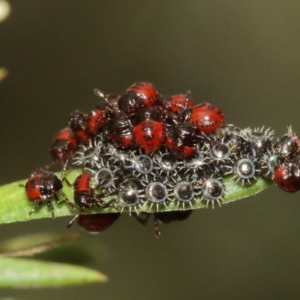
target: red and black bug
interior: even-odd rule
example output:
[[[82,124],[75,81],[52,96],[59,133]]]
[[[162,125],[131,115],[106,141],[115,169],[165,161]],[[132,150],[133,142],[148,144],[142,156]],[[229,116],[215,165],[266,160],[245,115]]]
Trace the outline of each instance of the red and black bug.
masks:
[[[78,208],[82,210],[101,206],[102,208],[107,207],[109,206],[110,202],[103,202],[101,197],[108,196],[108,194],[106,195],[104,191],[100,194],[96,194],[95,191],[96,188],[101,188],[102,186],[102,182],[95,183],[95,186],[93,183],[93,177],[90,173],[86,172],[84,172],[78,176],[75,180],[74,185],[74,201]]]
[[[183,113],[183,120],[191,124],[201,132],[208,133],[212,133],[224,125],[225,118],[223,112],[218,108],[209,103],[204,103],[202,104],[196,105],[190,108],[186,109]]]
[[[188,158],[194,156],[197,151],[197,146],[201,141],[200,137],[195,128],[191,125],[187,123],[180,123],[174,126],[170,126],[167,128],[166,145],[170,152],[177,157],[184,158]]]
[[[182,112],[188,108],[192,107],[195,105],[194,101],[190,99],[190,97],[189,93],[185,94],[178,94],[167,97],[163,100],[163,106],[172,112],[178,114]]]
[[[289,129],[287,134],[283,135],[275,144],[274,147],[275,153],[286,159],[293,159],[299,156],[300,154],[300,141],[298,136],[290,129]]]
[[[92,181],[92,175],[89,173],[85,172],[81,174],[75,179],[74,186],[74,200],[75,204],[80,208],[78,209],[82,210],[100,206],[100,202],[94,191],[94,187]]]
[[[87,115],[86,127],[86,131],[89,136],[92,137],[96,136],[96,135],[105,123],[106,121],[105,113],[106,114],[107,103],[101,102]]]
[[[67,127],[58,132],[55,136],[52,144],[50,147],[50,154],[52,158],[55,162],[60,162],[64,164],[66,164],[73,154],[77,149],[78,145],[74,132],[69,128]]]
[[[34,208],[30,211],[30,215],[32,213],[42,205],[45,204],[51,209],[53,217],[54,215],[54,209],[52,203],[53,198],[59,203],[63,203],[63,202],[67,203],[72,206],[71,202],[70,202],[62,191],[63,186],[61,181],[54,173],[42,170],[37,170],[31,174],[28,180],[25,185],[25,191],[27,196],[29,200],[35,204]],[[62,195],[63,199],[60,201],[58,195]]]
[[[189,218],[192,212],[192,210],[187,210],[183,211],[175,211],[163,212],[159,212],[152,214],[148,213],[132,214],[132,216],[136,218],[137,221],[143,225],[146,225],[151,217],[153,216],[154,220],[154,230],[156,238],[160,238],[161,234],[159,227],[159,221],[163,224],[168,224],[175,221],[183,221]]]
[[[281,189],[287,192],[292,193],[296,192],[300,190],[300,165],[299,161],[287,161],[289,162],[284,162],[275,167],[274,177],[273,179],[277,186]]]
[[[137,113],[139,109],[146,107],[152,107],[156,105],[159,99],[159,95],[157,90],[151,83],[143,82],[135,83],[128,88],[127,89],[124,95],[122,95],[118,101],[118,105],[121,110],[131,117]]]
[[[72,113],[69,119],[69,127],[74,133],[78,144],[88,144],[92,138],[94,138],[99,132],[107,121],[115,116],[119,115],[119,110],[117,106],[118,95],[104,95],[100,90],[95,90],[96,95],[101,98],[102,101],[91,111],[87,114],[80,112],[76,111]]]
[[[119,213],[107,213],[103,214],[99,213],[100,214],[80,214],[77,219],[77,224],[84,229],[90,233],[98,233],[105,230],[118,220],[117,219],[122,215]]]
[[[126,149],[130,148],[132,147],[134,142],[133,129],[132,125],[130,121],[125,115],[121,114],[117,116],[115,116],[108,121],[103,128],[103,133],[105,140],[113,143],[117,148]]]
[[[93,110],[87,115],[86,130],[87,134],[91,137],[96,136],[100,131],[105,123],[115,116],[119,115],[120,111],[118,107],[118,100],[120,96],[113,94],[109,94],[105,95],[104,93],[97,89],[95,89],[94,92],[101,100]]]
[[[87,132],[87,115],[84,113],[77,111],[75,111],[70,115],[69,120],[69,127],[74,133],[77,143],[78,144],[88,144],[90,140],[90,137]]]
[[[135,141],[138,146],[148,153],[152,153],[159,149],[163,143],[165,139],[165,125],[163,119],[159,113],[159,111],[154,108],[147,108],[140,111],[135,117],[133,121],[134,127],[133,129]]]
[[[102,197],[105,196],[105,193],[99,194],[95,194],[95,188],[92,181],[93,179],[91,174],[87,172],[84,172],[78,176],[75,180],[74,185],[74,201],[79,211],[81,212],[87,209],[90,209],[95,207],[108,208],[113,201],[106,202],[102,201]],[[70,221],[67,227],[71,227],[76,220],[85,218],[80,212]],[[84,222],[88,223],[87,218]],[[92,216],[89,220],[93,220]],[[85,225],[88,226],[88,224]]]

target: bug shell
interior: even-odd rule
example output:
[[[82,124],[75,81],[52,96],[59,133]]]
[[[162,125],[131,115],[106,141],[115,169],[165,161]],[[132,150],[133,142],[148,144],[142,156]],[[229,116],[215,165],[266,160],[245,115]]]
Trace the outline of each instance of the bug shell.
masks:
[[[76,140],[77,140],[78,144],[88,144],[90,140],[90,137],[86,130],[87,120],[87,115],[84,113],[77,111],[76,111],[72,113],[69,118],[69,128],[74,132]]]
[[[168,224],[175,221],[183,221],[190,217],[191,213],[192,215],[192,210],[186,210],[182,211],[178,211],[162,212],[155,213],[155,217],[161,222],[165,224]]]
[[[300,166],[299,161],[288,161],[290,162],[285,162],[276,167],[274,174],[274,181],[279,188],[287,192],[292,193],[296,192],[300,190]]]
[[[99,202],[95,194],[95,192],[93,182],[93,178],[91,174],[87,172],[84,172],[78,176],[75,180],[74,185],[74,200],[75,204],[80,208],[78,209],[88,209],[90,208],[99,206]]]
[[[117,213],[107,213],[103,214],[80,214],[77,219],[77,224],[84,229],[90,233],[98,233],[104,230],[105,230],[118,220],[121,214]]]
[[[146,190],[146,196],[148,200],[154,203],[159,204],[165,202],[168,198],[168,190],[165,184],[161,182],[157,181],[158,182],[151,182],[147,185]]]
[[[247,184],[249,185],[256,181],[261,171],[258,167],[257,160],[253,160],[252,158],[248,157],[242,157],[235,161],[233,168],[234,180],[235,178],[237,182],[241,182],[243,184],[241,185]]]
[[[255,148],[257,155],[257,156],[262,157],[264,154],[273,150],[272,140],[274,132],[268,128],[265,131],[264,127],[260,127],[262,128],[257,128],[251,129],[253,128],[247,128],[243,130],[242,129],[242,134],[245,139],[252,143],[253,147]]]
[[[157,90],[151,83],[143,82],[137,82],[132,85],[128,88],[123,96],[121,96],[118,102],[119,109],[129,116],[132,117],[137,113],[139,109],[146,107],[152,107],[156,105],[159,99],[159,95]]]
[[[204,141],[197,133],[194,127],[187,123],[184,123],[169,127],[168,126],[166,141],[166,145],[170,152],[177,157],[182,158],[187,158],[191,157],[196,154],[197,150],[197,145],[201,148],[201,142]]]
[[[225,192],[225,188],[222,178],[217,178],[211,177],[204,180],[202,187],[202,196],[203,200],[207,202],[207,207],[209,204],[214,208],[216,202],[220,207],[223,200],[223,197]]]
[[[62,184],[62,180],[57,177],[54,173],[45,170],[39,169],[30,175],[28,180],[25,185],[25,191],[29,201],[35,203],[34,208],[28,213],[30,214],[37,210],[40,206],[45,204],[51,209],[52,213],[52,217],[54,217],[54,208],[52,204],[52,200],[54,199],[60,204],[65,203],[71,207],[69,208],[75,208],[74,204],[70,202],[62,190],[63,186]],[[59,195],[63,195],[63,199],[59,199]]]
[[[134,142],[133,129],[132,125],[130,121],[125,115],[121,114],[117,116],[115,116],[112,118],[104,125],[103,132],[104,139],[113,143],[117,148],[126,149],[130,148],[132,147]]]
[[[193,100],[191,100],[189,94],[174,94],[176,95],[169,96],[165,96],[163,100],[163,106],[168,110],[176,114],[178,114],[182,112],[186,109],[194,106],[195,104]]]
[[[141,184],[139,180],[132,178],[134,179],[128,179],[121,183],[120,185],[118,197],[119,203],[123,206],[128,206],[128,207],[137,205],[140,203],[141,199],[141,193],[143,193],[142,185]]]
[[[284,135],[275,143],[274,147],[275,153],[279,154],[281,156],[291,160],[295,158],[300,155],[300,141],[298,137],[295,133],[294,134],[290,128],[288,132],[288,133]]]
[[[31,174],[25,186],[25,190],[29,200],[33,202],[42,202],[56,196],[57,194],[63,187],[62,182],[54,173],[46,171],[41,170],[37,170]]]
[[[177,183],[176,184],[174,188],[174,194],[176,199],[181,202],[186,203],[192,201],[194,198],[195,192],[194,194],[194,189],[193,184],[187,181],[181,181]]]
[[[199,104],[192,107],[193,108],[186,109],[184,113],[183,112],[183,117],[184,121],[188,122],[196,128],[201,132],[208,133],[212,133],[224,125],[225,118],[223,112],[218,108],[209,103],[202,103],[204,104]]]
[[[86,118],[86,132],[87,132],[89,136],[94,137],[99,131],[105,123],[107,121],[106,116],[107,103],[101,102],[93,109],[93,110],[89,112]]]
[[[51,156],[54,161],[60,162],[64,164],[69,160],[78,147],[78,143],[76,139],[76,137],[74,133],[71,129],[67,127],[58,132],[55,136],[49,151]]]
[[[158,110],[152,108],[148,108],[140,111],[134,118],[132,122],[134,126],[133,131],[136,144],[142,149],[148,153],[152,153],[159,149],[162,145],[165,139],[165,125],[161,116]]]

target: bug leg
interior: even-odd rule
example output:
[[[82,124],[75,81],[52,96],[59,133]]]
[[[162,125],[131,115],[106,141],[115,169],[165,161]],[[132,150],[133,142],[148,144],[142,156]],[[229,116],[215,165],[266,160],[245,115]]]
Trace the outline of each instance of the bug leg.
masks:
[[[43,203],[44,202],[36,202],[33,208],[29,211],[29,215],[33,214],[35,212],[39,209],[40,209]]]
[[[159,228],[159,220],[156,214],[154,214],[154,222],[153,220],[154,226],[154,230],[155,236],[157,239],[160,238],[161,234],[161,232]]]
[[[79,213],[73,217],[69,222],[67,225],[67,228],[71,228],[69,227],[73,226],[74,222],[77,220],[80,215],[80,213]]]

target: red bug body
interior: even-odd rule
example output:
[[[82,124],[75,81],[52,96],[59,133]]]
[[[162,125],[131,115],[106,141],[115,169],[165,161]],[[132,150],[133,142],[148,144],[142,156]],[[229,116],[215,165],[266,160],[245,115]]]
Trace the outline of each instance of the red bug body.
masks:
[[[176,126],[169,127],[167,131],[166,144],[167,148],[169,149],[171,153],[178,157],[183,158],[187,158],[192,156],[196,154],[197,148],[197,143],[199,139],[197,135],[196,131],[191,125],[186,123],[183,123]]]
[[[74,200],[76,205],[80,212],[84,211],[85,209],[89,209],[95,207],[100,207],[104,208],[110,206],[111,202],[104,203],[100,198],[105,194],[95,194],[94,187],[92,183],[92,174],[84,172],[75,179],[74,186]],[[102,221],[99,216],[94,218],[93,215],[84,215],[79,213],[70,221],[67,227],[71,227],[76,219],[79,223],[79,225],[83,227],[89,231],[99,231],[103,230],[109,226],[114,222],[113,220],[105,219],[105,216]],[[113,219],[113,217],[110,218]]]
[[[170,222],[177,221],[183,221],[190,217],[191,213],[192,215],[192,210],[187,210],[183,211],[175,211],[156,213],[154,214],[155,218],[165,224],[172,223]]]
[[[136,144],[140,147],[145,151],[149,153],[152,153],[159,149],[165,139],[165,125],[161,117],[158,112],[152,108],[148,108],[143,110],[139,112],[134,120],[135,125],[133,130]]]
[[[132,125],[129,119],[123,115],[119,115],[114,117],[109,121],[105,124],[103,133],[106,140],[107,140],[114,143],[114,144],[117,148],[126,149],[130,148],[133,144],[134,140],[133,134]]]
[[[296,158],[296,157],[300,155],[300,141],[298,137],[295,133],[294,134],[290,128],[288,132],[288,133],[284,135],[275,143],[274,148],[276,153],[285,158],[290,159]]]
[[[146,225],[149,219],[153,216],[154,216],[154,229],[156,238],[159,238],[161,234],[159,227],[159,222],[163,223],[164,224],[168,224],[174,221],[183,221],[190,217],[192,210],[186,210],[184,211],[175,211],[163,212],[159,212],[152,214],[143,212],[137,215],[138,214],[133,214],[133,217],[135,217],[137,221],[141,223],[142,225]]]
[[[90,140],[90,138],[86,131],[87,121],[87,115],[81,112],[77,111],[76,111],[72,113],[69,118],[69,128],[73,131],[78,144],[88,144]]]
[[[53,160],[56,161],[63,163],[66,163],[72,155],[76,150],[78,146],[78,145],[74,132],[69,128],[64,128],[56,134],[53,142],[50,148],[50,154]]]
[[[292,193],[296,192],[300,190],[300,165],[298,161],[292,161],[290,162],[285,162],[276,167],[274,174],[274,181],[277,185],[280,188],[287,192]]]
[[[52,197],[59,202],[58,194],[62,194],[64,196],[64,200],[61,201],[69,203],[68,199],[66,197],[61,190],[63,186],[61,181],[54,173],[46,171],[41,170],[37,170],[31,174],[28,180],[25,185],[25,191],[27,196],[30,201],[35,203],[35,207],[29,212],[31,213],[37,209],[43,204],[46,203],[50,207],[52,211],[52,215],[54,216],[52,202],[51,204]]]
[[[118,102],[119,108],[124,112],[130,116],[132,116],[140,109],[146,107],[152,107],[156,105],[159,99],[159,95],[157,90],[152,84],[144,82],[135,83],[128,88],[123,96],[121,96]]]
[[[107,105],[103,103],[99,103],[94,110],[93,110],[87,115],[86,130],[89,135],[93,137],[94,136],[97,134],[100,129],[104,124],[106,120],[105,119],[105,113]]]
[[[195,156],[196,150],[197,150],[195,146],[189,146],[183,145],[179,146],[179,145],[175,143],[173,139],[169,137],[167,137],[166,140],[166,145],[167,147],[173,155],[174,155],[181,158],[188,158],[193,156],[194,154]]]
[[[31,174],[25,186],[25,190],[28,197],[30,201],[35,202],[40,202],[45,201],[51,198],[56,196],[58,192],[62,189],[62,182],[54,173],[40,170],[38,170]]]
[[[77,222],[79,226],[83,228],[87,231],[91,233],[98,233],[106,229],[112,225],[120,216],[122,214],[118,213],[107,213],[103,214],[87,214],[89,215],[80,214],[77,219]]]
[[[77,177],[74,183],[74,200],[77,206],[82,209],[90,208],[95,206],[99,206],[98,200],[96,196],[95,197],[94,189],[92,185],[92,178],[90,173],[84,172]]]
[[[203,103],[205,104],[200,104],[188,109],[183,113],[184,117],[184,121],[188,122],[200,131],[206,133],[210,133],[214,132],[218,129],[223,126],[225,118],[221,110],[217,107],[215,107],[208,103]]]
[[[182,94],[177,94],[168,98],[163,104],[168,110],[172,112],[177,114],[188,108],[192,107],[195,105],[193,101],[193,100],[190,99],[188,95]]]

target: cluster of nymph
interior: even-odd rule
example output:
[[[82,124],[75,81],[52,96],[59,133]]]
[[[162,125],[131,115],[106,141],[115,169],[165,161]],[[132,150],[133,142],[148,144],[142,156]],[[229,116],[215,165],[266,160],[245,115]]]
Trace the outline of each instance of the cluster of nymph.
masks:
[[[151,214],[145,212],[152,211],[156,221],[166,223],[187,218],[195,205],[200,202],[208,206],[221,205],[226,193],[224,178],[229,176],[240,185],[245,186],[253,184],[260,176],[275,181],[278,187],[288,192],[297,192],[300,188],[300,140],[290,129],[280,138],[273,142],[273,130],[261,128],[241,128],[225,122],[224,114],[219,108],[209,103],[196,104],[189,93],[167,96],[159,94],[156,88],[150,83],[141,82],[132,84],[122,95],[105,94],[98,90],[94,90],[99,99],[98,105],[88,113],[74,111],[69,118],[68,126],[57,133],[50,148],[51,159],[62,166],[62,174],[61,179],[47,168],[35,170],[26,183],[25,190],[30,201],[34,203],[33,211],[46,203],[53,211],[52,200],[55,199],[68,205],[77,212],[70,224],[77,220],[79,225],[90,231],[100,231],[111,225],[123,211],[127,211],[144,224]],[[81,170],[74,182],[70,183],[74,188],[74,199],[69,199],[64,195],[62,182],[67,181],[64,174],[75,168]],[[105,209],[112,206],[119,213],[89,214],[89,210],[95,208]]]

